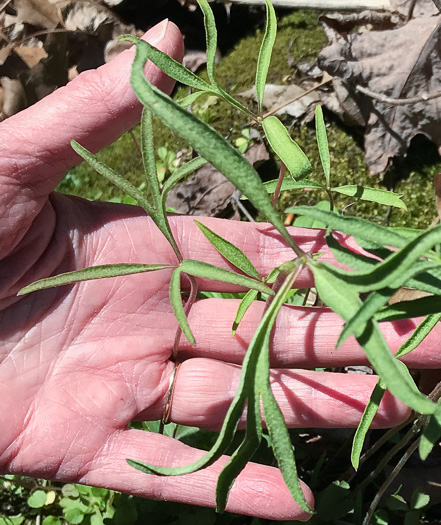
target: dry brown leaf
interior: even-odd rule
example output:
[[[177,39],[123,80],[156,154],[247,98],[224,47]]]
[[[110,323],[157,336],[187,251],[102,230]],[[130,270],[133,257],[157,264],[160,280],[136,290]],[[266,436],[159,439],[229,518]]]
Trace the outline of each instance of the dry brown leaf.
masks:
[[[438,11],[433,1],[434,0],[417,0],[413,12],[413,17],[429,16],[436,15]],[[413,0],[390,0],[391,6],[391,10],[398,12],[403,15],[407,16]]]
[[[19,46],[14,48],[14,51],[19,55],[29,68],[31,68],[38,64],[40,61],[48,56],[46,50],[42,47]]]
[[[392,305],[400,302],[409,301],[425,297],[431,296],[432,294],[419,290],[404,287],[397,290],[393,296],[389,300],[387,304]]]
[[[240,219],[240,216],[232,196],[236,189],[234,185],[227,179],[215,168],[208,163],[194,173],[188,180],[181,183],[174,187],[169,193],[167,199],[167,206],[188,215],[219,217],[236,220]],[[268,152],[263,144],[253,144],[244,155],[251,164],[257,165],[269,158]]]
[[[415,135],[422,134],[432,141],[441,149],[441,97],[413,104],[399,105],[378,101],[356,91],[358,86],[394,99],[430,97],[441,92],[441,16],[417,18],[395,29],[357,33],[348,33],[342,17],[322,17],[321,21],[326,28],[327,35],[331,42],[319,55],[319,64],[321,68],[339,80],[345,91],[345,96],[351,99],[366,122],[365,137],[365,160],[371,172],[377,174],[385,170],[390,159],[405,155],[410,142]],[[345,27],[340,32],[339,25]]]
[[[17,11],[17,21],[20,22],[42,27],[46,29],[54,29],[58,24],[62,22],[62,16],[59,8],[57,4],[53,4],[47,0],[15,0],[15,7]]]

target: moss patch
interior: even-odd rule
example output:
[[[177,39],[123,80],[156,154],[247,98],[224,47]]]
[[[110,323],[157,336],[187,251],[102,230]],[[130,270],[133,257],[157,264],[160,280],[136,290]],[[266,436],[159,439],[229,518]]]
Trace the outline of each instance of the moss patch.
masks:
[[[406,160],[386,173],[383,181],[378,177],[372,177],[367,171],[364,162],[360,131],[344,127],[329,114],[325,114],[332,162],[331,173],[333,185],[354,184],[386,188],[385,184],[396,185],[395,190],[403,195],[408,211],[393,209],[390,215],[390,224],[396,226],[427,227],[436,215],[432,185],[433,175],[441,170],[441,165],[436,149],[430,142],[416,139]],[[284,84],[289,77],[296,74],[288,64],[288,52],[296,61],[313,60],[328,40],[317,21],[319,13],[308,10],[299,10],[279,19],[278,35],[268,77],[268,83]],[[223,59],[216,69],[219,83],[235,96],[253,86],[259,48],[263,35],[263,29],[258,29],[254,35],[244,38]],[[84,163],[69,172],[58,188],[62,192],[78,195],[90,199],[122,201],[125,197],[118,189],[112,187]],[[231,139],[237,137],[248,120],[247,116],[217,99],[203,96],[194,103],[193,110],[197,115]],[[131,180],[134,184],[139,185],[145,181],[139,151],[131,135],[126,133],[121,139],[101,152],[99,158]],[[315,169],[311,179],[322,180],[322,176],[313,125],[295,127],[291,130],[292,136],[305,151]],[[386,207],[362,202],[354,203],[350,198],[339,195],[336,200],[339,207],[348,206],[346,213],[382,222],[387,214]],[[155,147],[165,146],[168,150],[176,152],[187,146],[184,141],[174,136],[160,122],[156,121],[155,130]],[[285,192],[280,203],[280,210],[291,204],[313,204],[326,197],[318,192],[304,190],[300,192]],[[189,92],[181,86],[174,95],[181,98]],[[132,131],[139,143],[139,126]],[[275,167],[270,179],[278,175]],[[284,122],[289,126],[289,118]]]

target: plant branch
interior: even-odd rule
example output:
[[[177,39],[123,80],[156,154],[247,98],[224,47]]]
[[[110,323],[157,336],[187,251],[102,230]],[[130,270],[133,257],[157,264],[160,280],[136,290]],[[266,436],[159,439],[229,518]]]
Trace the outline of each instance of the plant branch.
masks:
[[[422,95],[417,97],[401,98],[397,98],[389,97],[383,94],[375,92],[363,86],[357,85],[355,88],[357,92],[361,93],[373,99],[377,100],[381,102],[386,103],[397,106],[401,106],[411,104],[415,104],[432,100],[441,97],[441,92],[436,93],[432,95]]]

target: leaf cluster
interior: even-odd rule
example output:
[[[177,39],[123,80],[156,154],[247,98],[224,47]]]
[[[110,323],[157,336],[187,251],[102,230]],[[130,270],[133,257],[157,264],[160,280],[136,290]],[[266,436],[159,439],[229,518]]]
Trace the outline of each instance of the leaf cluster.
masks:
[[[350,336],[354,336],[363,348],[379,379],[355,435],[352,456],[353,467],[358,467],[365,437],[386,389],[417,412],[428,416],[420,439],[420,455],[425,459],[441,433],[441,410],[437,403],[420,392],[405,365],[398,359],[418,346],[441,318],[441,255],[441,226],[408,235],[353,217],[347,217],[334,208],[333,192],[392,206],[405,207],[399,196],[393,193],[354,185],[331,187],[331,165],[325,125],[321,108],[316,109],[317,142],[324,175],[323,184],[310,181],[305,177],[311,169],[310,162],[277,117],[255,115],[224,90],[216,81],[215,66],[217,35],[213,14],[206,0],[197,0],[204,15],[207,44],[208,83],[145,41],[132,37],[125,37],[137,45],[131,76],[132,87],[144,107],[141,132],[141,149],[149,197],[75,141],[71,147],[102,175],[125,192],[145,210],[168,241],[176,256],[176,264],[116,264],[83,269],[38,281],[21,290],[19,294],[96,278],[110,278],[142,272],[170,271],[169,298],[180,327],[172,354],[176,359],[181,331],[192,345],[196,341],[186,318],[197,293],[197,278],[206,278],[238,285],[248,290],[241,302],[232,329],[233,336],[250,304],[265,294],[267,298],[264,313],[244,358],[239,386],[214,445],[201,459],[192,464],[171,468],[143,463],[135,459],[128,459],[129,464],[142,471],[162,475],[182,475],[207,467],[224,454],[232,442],[245,406],[247,410],[246,434],[219,476],[216,494],[218,511],[225,510],[229,491],[235,479],[254,454],[262,440],[263,426],[260,409],[262,405],[270,443],[283,477],[295,500],[304,511],[313,512],[302,493],[290,437],[281,412],[272,392],[269,379],[269,358],[271,334],[278,313],[289,296],[299,271],[306,266],[312,271],[321,300],[346,322],[337,344],[341,344]],[[265,277],[260,275],[243,252],[200,222],[195,222],[209,242],[236,270],[232,271],[210,265],[202,261],[184,259],[169,223],[165,205],[167,194],[173,186],[208,161],[226,176],[273,226],[293,252],[292,258]],[[204,92],[219,97],[260,123],[267,140],[280,160],[282,168],[278,180],[263,185],[257,173],[240,152],[213,128],[185,108]],[[326,189],[330,203],[330,211],[312,207],[294,207],[285,211],[323,223],[327,228],[327,243],[336,260],[348,269],[326,263],[305,253],[289,233],[270,199],[271,192],[276,197],[282,189]],[[160,118],[175,134],[185,139],[200,156],[175,170],[161,187],[154,158],[153,115]],[[267,21],[256,70],[256,90],[260,112],[276,31],[276,16],[270,0],[265,0]],[[378,324],[387,319],[407,318],[421,315],[422,310],[427,316],[410,339],[393,355]],[[179,104],[153,86],[143,74],[147,60],[152,61],[171,77],[196,91]],[[391,306],[387,302],[402,286],[430,293],[429,297]],[[364,251],[354,251],[340,244],[334,234],[337,230],[353,237]],[[183,274],[189,278],[191,286],[190,297],[184,305],[181,284]],[[284,179],[285,167],[291,176]]]

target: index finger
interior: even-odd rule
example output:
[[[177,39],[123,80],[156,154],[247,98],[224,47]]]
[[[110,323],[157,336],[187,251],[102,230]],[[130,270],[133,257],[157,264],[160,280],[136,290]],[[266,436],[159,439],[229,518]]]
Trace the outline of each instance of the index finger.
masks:
[[[130,85],[130,70],[135,50],[129,48],[110,62],[95,70],[85,71],[64,87],[60,88],[34,105],[2,122],[0,126],[0,184],[4,186],[0,192],[0,210],[8,210],[0,232],[0,253],[6,255],[17,245],[44,205],[50,192],[54,189],[68,169],[83,160],[71,149],[70,143],[73,139],[95,152],[112,143],[126,131],[139,122],[141,107]],[[177,60],[182,60],[184,48],[181,34],[174,24],[166,20],[150,30],[144,38]],[[166,92],[170,92],[175,82],[150,62],[146,69],[146,75],[153,83]]]

